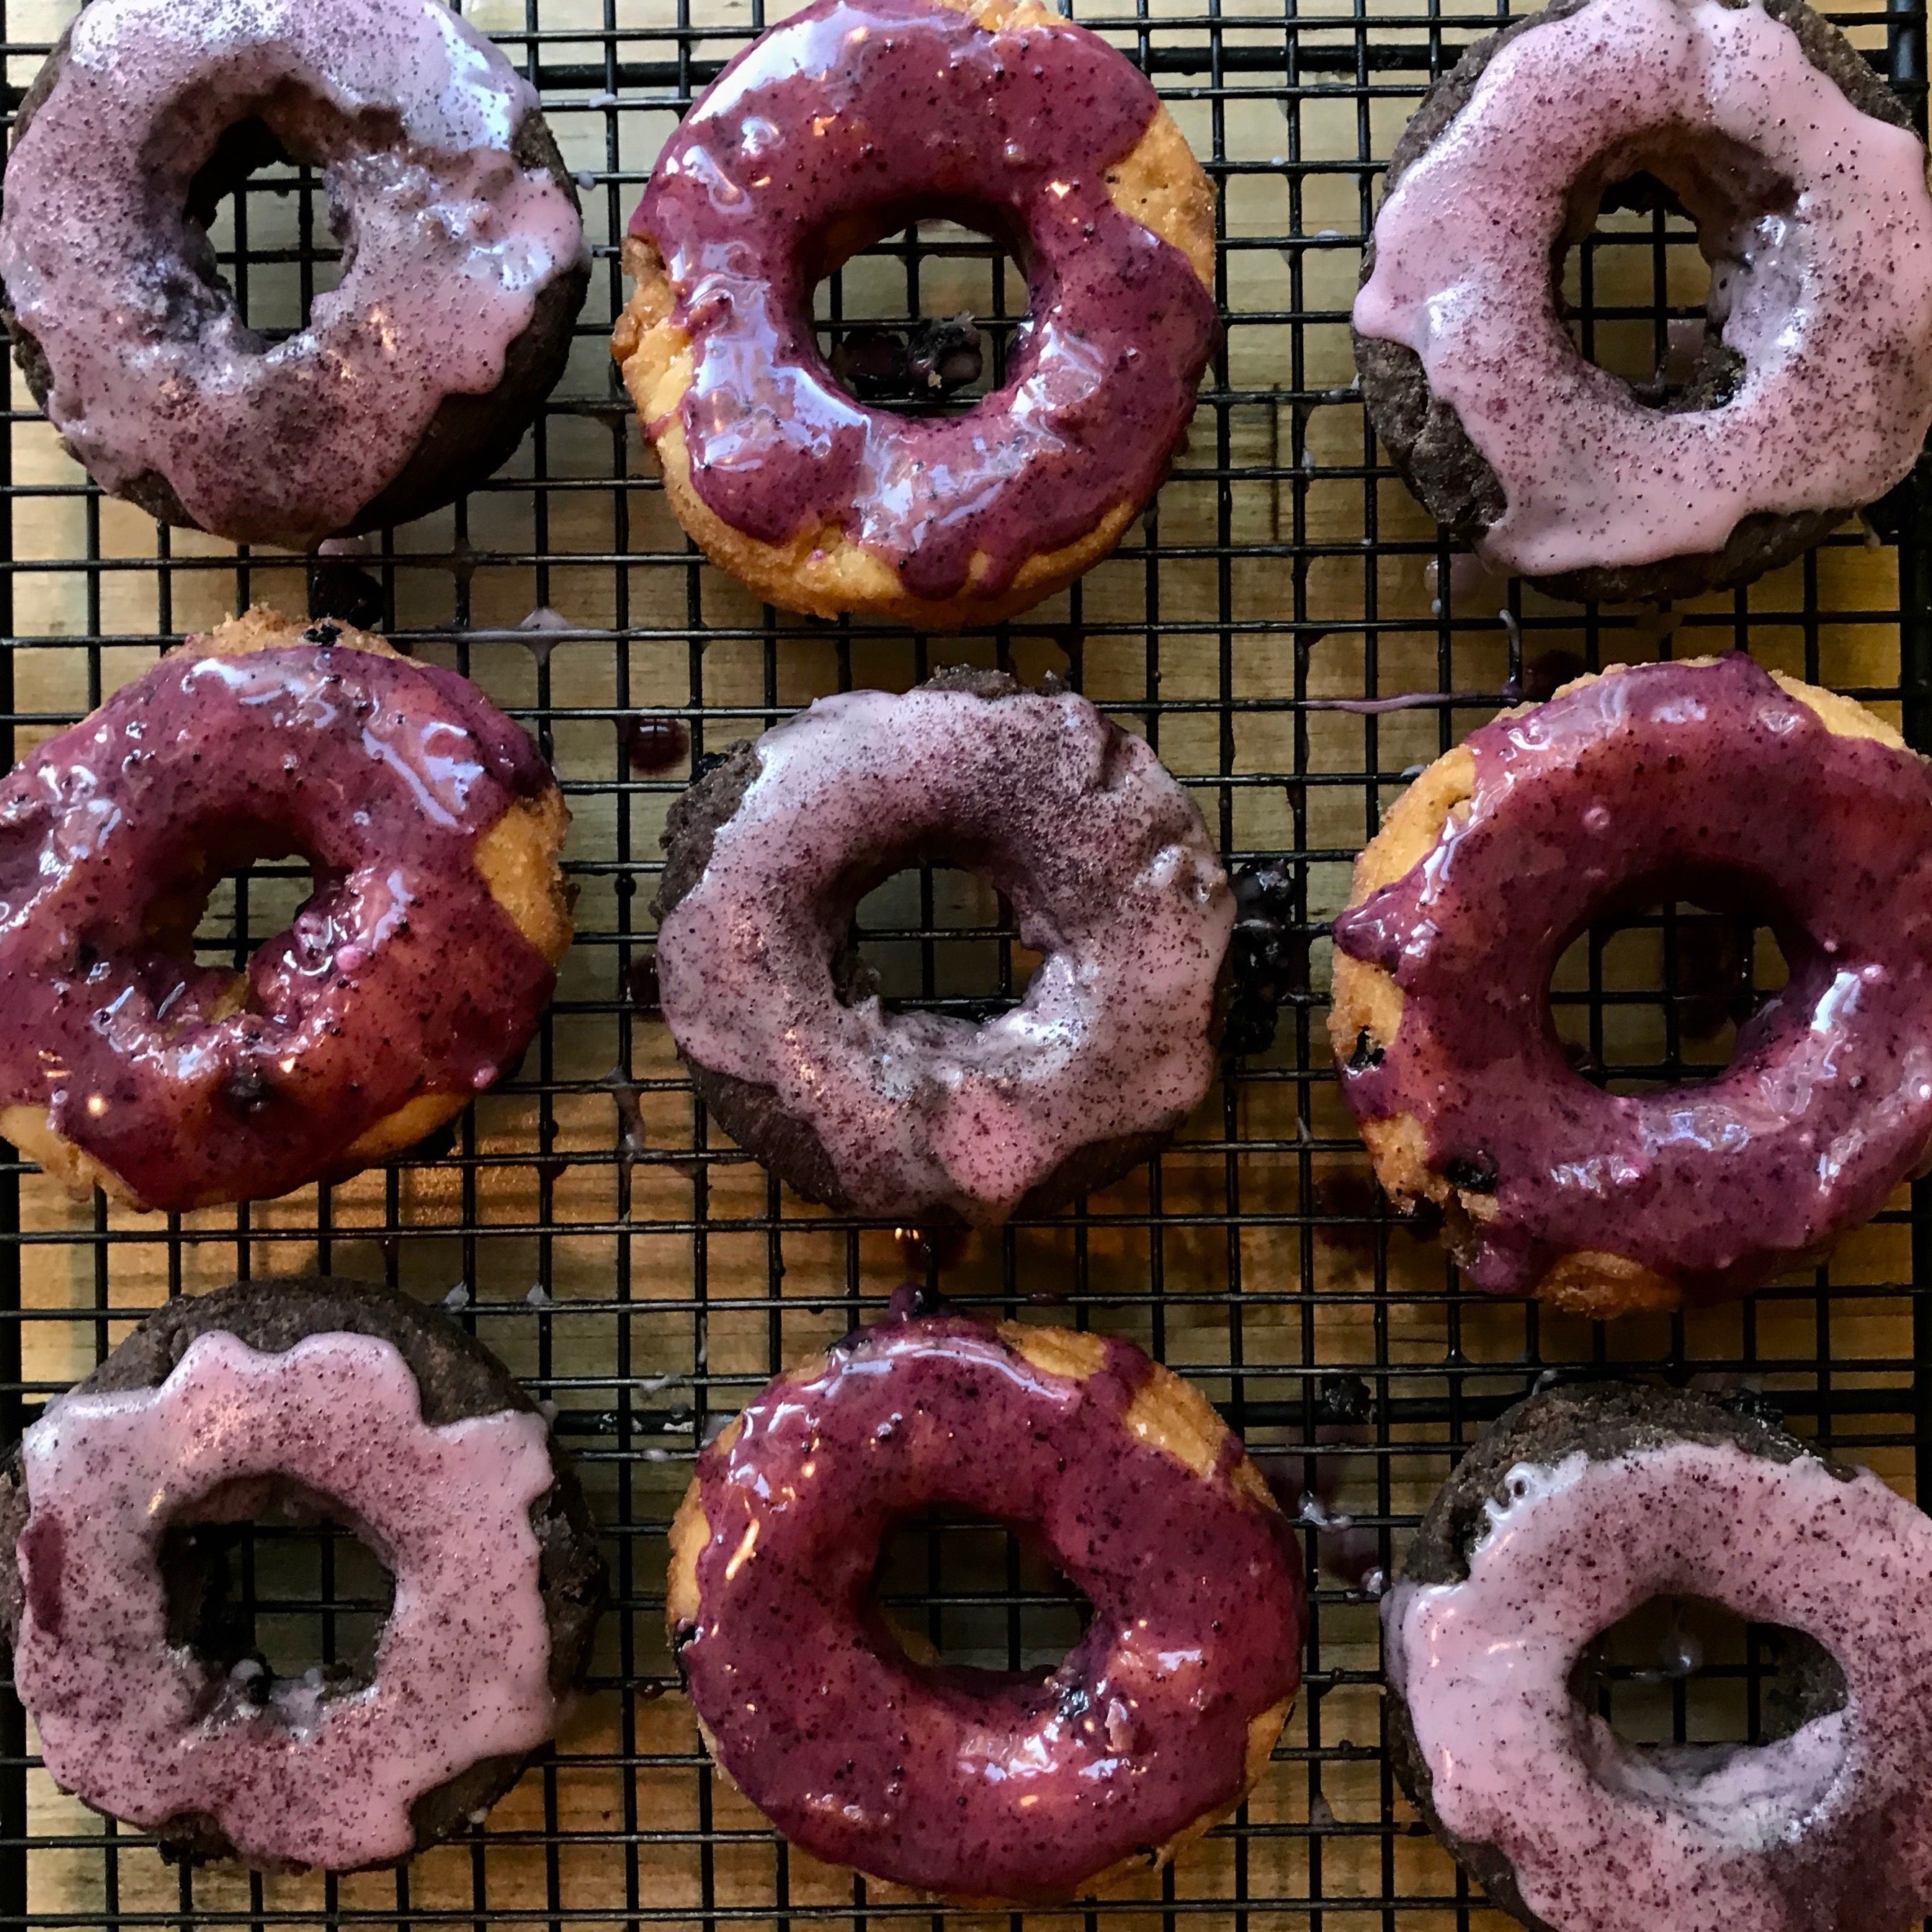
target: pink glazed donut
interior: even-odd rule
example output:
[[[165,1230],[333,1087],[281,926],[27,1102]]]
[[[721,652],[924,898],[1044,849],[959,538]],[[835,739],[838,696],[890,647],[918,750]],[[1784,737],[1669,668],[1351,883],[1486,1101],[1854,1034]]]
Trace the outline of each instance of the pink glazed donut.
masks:
[[[604,1594],[605,1572],[576,1477],[535,1404],[489,1352],[437,1311],[375,1284],[281,1277],[172,1301],[141,1323],[86,1382],[52,1401],[0,1469],[0,1612],[19,1695],[37,1724],[48,1774],[94,1809],[154,1832],[176,1858],[236,1858],[258,1868],[344,1870],[395,1862],[470,1826],[515,1781],[527,1754],[553,1736],[578,1684]],[[394,1601],[374,1646],[293,1678],[278,1676],[223,1603],[226,1552],[240,1524],[259,1517],[336,1523],[359,1536],[392,1576]]]
[[[1357,358],[1369,414],[1391,456],[1430,512],[1504,571],[1559,595],[1624,601],[1676,598],[1747,580],[1808,547],[1910,472],[1932,424],[1932,210],[1925,151],[1906,110],[1841,34],[1798,0],[1564,0],[1477,44],[1432,89],[1395,150],[1354,312]],[[1584,357],[1567,332],[1555,274],[1611,190],[1636,176],[1676,196],[1694,220],[1713,269],[1706,346],[1689,385],[1658,405]]]
[[[1109,1182],[1156,1151],[1204,1096],[1214,1076],[1234,898],[1197,806],[1149,748],[1070,691],[1028,692],[1002,674],[956,669],[905,694],[860,690],[821,700],[754,741],[736,746],[674,806],[668,826],[656,961],[664,1014],[705,1102],[736,1140],[800,1192],[847,1212],[987,1225],[1058,1204]],[[902,868],[928,860],[981,873],[1009,897],[1024,944],[1044,955],[1020,1005],[980,1024],[952,1014],[889,1011],[848,940],[852,916],[866,892]]]
[[[33,391],[70,449],[101,485],[160,518],[238,541],[305,548],[334,533],[402,523],[446,502],[507,458],[562,369],[590,272],[574,188],[528,85],[490,41],[438,0],[89,0],[21,104],[0,216],[0,274],[16,353]],[[306,326],[274,344],[245,326],[206,232],[218,198],[264,162],[295,158],[320,168],[345,263],[340,286],[316,296]]]
[[[1672,1392],[1612,1384],[1552,1390],[1520,1404],[1472,1449],[1427,1514],[1383,1608],[1390,1760],[1424,1817],[1496,1904],[1540,1932],[1907,1932],[1932,1905],[1932,1522],[1873,1474],[1827,1460],[1756,1413]],[[1633,1747],[1576,1700],[1571,1677],[1592,1640],[1657,1597],[1712,1599],[1744,1618],[1797,1633],[1790,1730],[1756,1745]]]

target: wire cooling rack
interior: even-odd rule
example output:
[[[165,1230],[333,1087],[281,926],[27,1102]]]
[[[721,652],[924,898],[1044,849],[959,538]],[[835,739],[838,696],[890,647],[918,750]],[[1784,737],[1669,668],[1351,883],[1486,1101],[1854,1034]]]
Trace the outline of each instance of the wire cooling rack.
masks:
[[[1383,1760],[1376,1595],[1409,1526],[1474,1432],[1541,1376],[1611,1368],[1746,1387],[1910,1491],[1932,1438],[1932,1328],[1911,1282],[1932,1261],[1932,1194],[1899,1201],[1822,1270],[1744,1305],[1604,1328],[1462,1294],[1433,1239],[1388,1216],[1337,1097],[1322,1038],[1328,940],[1352,857],[1409,773],[1507,702],[1602,662],[1729,648],[1858,695],[1932,746],[1926,518],[1912,494],[1750,591],[1664,614],[1548,606],[1455,558],[1379,459],[1354,391],[1345,320],[1381,161],[1428,79],[1502,14],[1396,0],[1078,9],[1154,76],[1215,182],[1225,335],[1187,447],[1154,509],[1083,584],[1008,627],[958,640],[776,616],[696,556],[670,518],[607,360],[622,225],[681,107],[766,16],[754,0],[489,0],[469,10],[537,81],[583,191],[598,267],[570,370],[517,459],[459,507],[316,566],[165,531],[88,488],[14,378],[4,464],[0,727],[16,756],[152,661],[157,649],[253,600],[356,618],[476,677],[551,748],[571,803],[580,932],[553,1011],[518,1072],[437,1143],[388,1170],[271,1204],[166,1220],[68,1202],[32,1168],[0,1166],[0,1429],[8,1437],[166,1295],[314,1268],[394,1282],[448,1305],[554,1406],[605,1530],[616,1590],[587,1694],[555,1750],[471,1835],[395,1872],[330,1880],[183,1870],[53,1790],[16,1702],[0,1700],[0,1924],[26,1927],[852,1925],[944,1916],[792,1853],[707,1767],[661,1630],[665,1528],[698,1446],[782,1363],[866,1319],[910,1272],[976,1307],[1130,1334],[1196,1382],[1246,1436],[1300,1528],[1314,1592],[1305,1694],[1269,1772],[1238,1818],[1162,1874],[1064,1922],[1423,1929],[1498,1924],[1412,1818]],[[1072,1214],[1016,1226],[945,1253],[786,1196],[704,1119],[652,1006],[650,902],[664,811],[698,759],[835,688],[908,683],[960,660],[1062,675],[1150,740],[1190,784],[1233,864],[1264,866],[1288,916],[1270,969],[1285,998],[1274,1044],[1238,1056],[1172,1150]],[[1666,907],[1573,947],[1553,995],[1580,1064],[1613,1083],[1654,1085],[1708,1070],[1780,962],[1750,926]],[[1033,1663],[1072,1640],[1078,1606],[986,1526],[934,1522],[902,1536],[881,1578],[893,1612],[962,1660]],[[1780,1656],[1774,1636],[1664,1605],[1609,1646],[1594,1694],[1631,1736],[1758,1736]],[[1583,347],[1635,380],[1666,381],[1704,280],[1684,220],[1646,206],[1604,215],[1568,283]],[[983,885],[945,871],[893,880],[862,911],[866,947],[894,998],[982,1006],[1016,998],[1031,963]],[[292,1672],[346,1654],[380,1622],[384,1580],[349,1541],[262,1526],[232,1553],[236,1595],[274,1666]],[[827,350],[856,327],[974,311],[999,358],[1024,302],[1024,281],[985,240],[936,224],[854,262],[820,294]],[[311,176],[284,169],[258,175],[224,214],[217,240],[251,322],[286,330],[336,271]],[[208,956],[242,958],[300,899],[303,875],[282,865],[222,886],[200,934]],[[1905,4],[1849,20],[1858,41],[1922,109],[1924,14]],[[71,7],[0,0],[11,101]]]

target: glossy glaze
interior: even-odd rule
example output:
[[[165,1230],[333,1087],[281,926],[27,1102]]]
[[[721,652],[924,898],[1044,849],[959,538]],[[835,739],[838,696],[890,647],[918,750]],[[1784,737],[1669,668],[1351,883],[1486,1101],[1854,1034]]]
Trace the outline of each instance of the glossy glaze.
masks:
[[[1383,1602],[1388,1678],[1407,1707],[1442,1823],[1462,1840],[1495,1844],[1512,1863],[1524,1904],[1556,1932],[1903,1931],[1932,1906],[1932,1796],[1923,1772],[1932,1750],[1932,1703],[1924,1694],[1932,1592],[1932,1522],[1868,1472],[1846,1482],[1809,1456],[1784,1465],[1730,1448],[1682,1442],[1603,1461],[1577,1453],[1556,1466],[1513,1471],[1508,1507],[1492,1504],[1463,1583],[1398,1586]],[[1572,1698],[1568,1676],[1589,1640],[1659,1594],[1713,1598],[1749,1620],[1805,1631],[1838,1660],[1849,1692],[1844,1706],[1762,1748],[1632,1748]]]
[[[1820,1248],[1870,1216],[1920,1161],[1932,1131],[1932,776],[1916,754],[1874,740],[1838,736],[1742,656],[1702,665],[1658,664],[1616,673],[1472,734],[1476,792],[1420,866],[1336,920],[1336,946],[1392,973],[1406,1000],[1397,1036],[1378,1059],[1359,1051],[1343,1066],[1343,1089],[1359,1117],[1420,1120],[1434,1171],[1488,1193],[1493,1214],[1472,1227],[1472,1280],[1497,1292],[1527,1292],[1558,1254],[1582,1250],[1623,1255],[1673,1278],[1768,1270]],[[1691,1088],[1612,1097],[1573,1072],[1556,1038],[1546,998],[1551,972],[1569,940],[1605,912],[1680,897],[1761,913],[1772,920],[1790,970],[1790,982],[1741,1028],[1732,1064],[1717,1078]]]
[[[1106,171],[1132,150],[1157,110],[1153,88],[1124,57],[1085,30],[1060,20],[992,32],[937,0],[818,0],[742,52],[698,103],[666,148],[632,224],[663,256],[695,357],[694,379],[679,408],[698,494],[729,526],[767,544],[830,527],[884,556],[912,594],[930,598],[1004,588],[1024,559],[1084,537],[1114,505],[1150,495],[1186,428],[1216,328],[1214,306],[1186,257],[1112,205]],[[962,416],[916,420],[861,405],[834,384],[815,344],[811,316],[814,284],[862,238],[940,212],[1000,235],[1020,256],[1031,289],[1030,319],[1008,355],[1006,386]]]
[[[704,877],[662,922],[656,956],[663,1010],[683,1053],[702,1066],[770,1089],[817,1133],[850,1200],[868,1213],[910,1214],[942,1204],[976,1222],[1000,1220],[1078,1148],[1115,1136],[1171,1130],[1202,1100],[1215,1071],[1210,1024],[1216,986],[1234,922],[1233,896],[1196,806],[1144,742],[1121,732],[1078,695],[1025,693],[988,700],[965,691],[921,688],[903,695],[866,690],[821,700],[759,740],[759,774],[716,838]],[[873,884],[922,855],[980,870],[1009,896],[1023,943],[1044,954],[1021,1006],[979,1025],[952,1016],[889,1011],[875,996],[848,1005],[835,992],[831,968],[859,898]]]
[[[1233,1480],[1240,1445],[1228,1437],[1206,1478],[1138,1438],[1128,1418],[1151,1366],[1130,1344],[1110,1342],[1084,1381],[1040,1370],[982,1324],[938,1316],[902,1321],[850,1336],[820,1364],[776,1382],[700,1462],[696,1490],[710,1532],[698,1564],[700,1618],[680,1641],[680,1664],[724,1768],[790,1838],[812,1854],[926,1890],[1028,1900],[1063,1898],[1114,1862],[1145,1854],[1241,1790],[1249,1724],[1297,1688],[1303,1616],[1299,1564],[1279,1513]],[[910,1663],[873,1599],[874,1574],[886,1534],[901,1520],[940,1503],[1004,1520],[1029,1538],[1094,1603],[1093,1624],[1058,1670],[1020,1675]]]
[[[362,1334],[310,1336],[284,1354],[258,1354],[230,1334],[197,1336],[160,1389],[59,1397],[26,1432],[21,1456],[31,1511],[17,1544],[26,1600],[13,1658],[16,1686],[37,1723],[49,1772],[62,1786],[116,1816],[148,1828],[188,1813],[206,1814],[249,1860],[345,1868],[406,1856],[414,1844],[410,1805],[473,1762],[531,1750],[549,1736],[556,1713],[548,1682],[548,1636],[530,1508],[553,1482],[545,1425],[533,1414],[508,1412],[432,1428],[422,1422],[416,1382],[392,1345]],[[330,1501],[392,1570],[396,1594],[368,1686],[333,1695],[278,1679],[264,1702],[168,1640],[166,1594],[155,1562],[159,1531],[227,1485],[272,1474]]]
[[[1757,6],[1706,0],[1596,0],[1579,11],[1519,35],[1492,59],[1464,110],[1390,192],[1376,222],[1376,266],[1354,308],[1359,333],[1405,344],[1420,356],[1432,395],[1449,406],[1503,484],[1508,506],[1482,546],[1496,565],[1531,574],[1634,565],[1720,549],[1743,517],[1856,506],[1878,497],[1911,470],[1932,422],[1932,210],[1924,147],[1912,133],[1862,114],[1805,56],[1796,36]],[[1566,232],[1576,184],[1615,152],[1610,179],[1642,167],[1681,188],[1714,262],[1712,320],[1748,365],[1739,390],[1722,408],[1668,414],[1640,403],[1627,384],[1581,358],[1557,314],[1550,261]],[[1696,143],[1719,140],[1756,158],[1699,161]]]
[[[164,478],[198,525],[237,539],[302,545],[344,527],[403,470],[445,397],[491,390],[543,287],[585,260],[580,220],[564,186],[514,158],[516,130],[538,109],[535,92],[486,38],[437,0],[91,0],[76,22],[61,74],[10,157],[0,227],[0,271],[12,306],[48,362],[49,416],[92,474],[113,490],[150,472]],[[218,275],[207,236],[187,215],[190,187],[226,128],[259,115],[290,149],[320,166],[349,263],[338,288],[316,296],[308,326],[273,346],[245,326]]]
[[[512,806],[554,783],[529,737],[455,674],[350,650],[304,646],[230,658],[176,653],[119,692],[94,716],[45,742],[0,784],[0,1103],[46,1107],[56,1130],[104,1164],[151,1207],[276,1195],[332,1170],[353,1141],[418,1090],[469,1093],[490,1085],[530,1037],[555,981],[551,968],[496,904],[472,860],[477,841]],[[233,971],[193,964],[152,929],[166,902],[236,838],[262,855],[304,854],[314,863],[316,888],[289,928],[258,946],[241,985]]]

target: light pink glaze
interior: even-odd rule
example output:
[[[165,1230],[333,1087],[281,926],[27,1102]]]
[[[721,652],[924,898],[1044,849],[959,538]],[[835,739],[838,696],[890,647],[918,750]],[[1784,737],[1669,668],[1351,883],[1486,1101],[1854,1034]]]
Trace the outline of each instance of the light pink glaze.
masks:
[[[563,186],[514,160],[511,142],[537,97],[497,50],[438,0],[92,0],[76,23],[64,70],[9,159],[0,230],[0,278],[52,370],[48,415],[93,476],[111,490],[149,470],[163,476],[201,526],[237,538],[298,544],[340,529],[401,471],[444,396],[493,389],[544,286],[585,257],[580,220]],[[226,127],[258,113],[291,149],[321,162],[349,261],[339,287],[316,296],[308,328],[270,347],[196,271],[206,245],[184,217],[188,188]]]
[[[1932,1522],[1868,1472],[1844,1482],[1813,1456],[1783,1466],[1732,1448],[1682,1442],[1602,1462],[1577,1453],[1552,1469],[1519,1466],[1458,1585],[1399,1585],[1383,1604],[1390,1683],[1406,1699],[1442,1822],[1460,1838],[1494,1844],[1511,1861],[1525,1904],[1558,1932],[1817,1932],[1840,1927],[1892,1932],[1932,1905],[1932,1702],[1924,1694],[1932,1603]],[[1634,1750],[1573,1700],[1566,1679],[1586,1643],[1631,1610],[1659,1594],[1695,1594],[1720,1602],[1744,1617],[1805,1631],[1837,1658],[1849,1689],[1844,1707],[1762,1748]]]
[[[1720,549],[1744,516],[1858,506],[1882,495],[1912,468],[1932,422],[1932,209],[1924,147],[1912,134],[1862,113],[1808,60],[1794,34],[1754,3],[1730,8],[1713,0],[1596,0],[1574,14],[1522,33],[1492,59],[1462,112],[1391,190],[1376,220],[1375,268],[1354,306],[1358,332],[1408,346],[1504,486],[1508,507],[1481,546],[1492,561],[1530,575],[1646,562]],[[1583,360],[1558,317],[1550,262],[1565,231],[1571,188],[1595,164],[1617,153],[1609,176],[1665,166],[1644,149],[1684,144],[1687,132],[1751,148],[1797,190],[1795,206],[1701,238],[1714,262],[1712,318],[1748,365],[1737,394],[1720,409],[1667,414],[1638,403],[1627,384]]]
[[[962,691],[920,689],[902,696],[866,690],[823,699],[760,739],[760,771],[716,842],[704,877],[664,920],[656,954],[663,1012],[684,1053],[704,1066],[775,1089],[787,1109],[810,1118],[855,1206],[882,1215],[946,1204],[973,1222],[998,1221],[1078,1148],[1110,1137],[1172,1129],[1204,1097],[1215,1069],[1209,1028],[1215,986],[1234,918],[1232,894],[1196,807],[1144,742],[1115,729],[1084,698],[1029,693],[988,700]],[[887,1012],[875,997],[848,1007],[835,997],[830,966],[845,938],[854,882],[880,878],[922,853],[980,869],[1010,896],[1023,943],[1046,955],[1020,1006],[980,1025],[949,1016]]]
[[[415,1378],[392,1344],[364,1335],[313,1335],[284,1354],[260,1354],[226,1332],[198,1336],[159,1389],[59,1397],[25,1436],[22,1454],[31,1514],[16,1543],[26,1600],[14,1655],[17,1690],[38,1727],[47,1768],[60,1785],[112,1814],[152,1828],[184,1812],[206,1813],[250,1860],[349,1868],[409,1854],[413,1800],[481,1759],[526,1752],[550,1735],[556,1712],[548,1682],[549,1642],[530,1508],[554,1481],[544,1425],[536,1414],[507,1412],[433,1428],[423,1423]],[[278,1683],[265,1707],[237,1706],[197,1657],[169,1643],[157,1548],[167,1522],[226,1482],[272,1473],[290,1478],[338,1504],[393,1574],[395,1599],[367,1688],[320,1700],[310,1686]]]

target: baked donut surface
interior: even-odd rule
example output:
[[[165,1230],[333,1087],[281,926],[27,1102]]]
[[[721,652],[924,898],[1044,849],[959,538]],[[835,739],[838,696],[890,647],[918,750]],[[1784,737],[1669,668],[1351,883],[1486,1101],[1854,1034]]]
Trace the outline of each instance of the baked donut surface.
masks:
[[[1760,668],[1739,656],[1612,669],[1564,687],[1546,704],[1504,713],[1423,772],[1358,861],[1349,905],[1337,918],[1330,1035],[1342,1083],[1384,1186],[1398,1202],[1436,1202],[1469,1281],[1491,1292],[1532,1294],[1599,1316],[1740,1292],[1822,1255],[1924,1165],[1932,1131],[1932,775],[1891,728],[1851,700]],[[1565,946],[1598,917],[1680,896],[1769,920],[1789,967],[1789,981],[1741,1028],[1730,1068],[1697,1087],[1613,1096],[1570,1067],[1550,1014],[1549,983]]]
[[[239,541],[304,549],[328,536],[398,524],[444,505],[507,459],[563,368],[590,272],[575,188],[529,86],[487,38],[436,0],[88,0],[28,92],[16,120],[0,232],[7,322],[28,384],[70,449],[98,483],[163,520]],[[218,267],[207,230],[217,202],[257,166],[292,158],[319,167],[346,258],[340,286],[316,296],[304,326],[275,343],[248,328]]]
[[[625,248],[636,288],[613,345],[683,526],[724,567],[779,606],[825,616],[860,611],[946,629],[994,621],[1040,600],[1107,555],[1154,492],[1194,411],[1197,385],[1216,340],[1212,190],[1147,79],[1100,38],[1030,0],[818,0],[752,43],[696,103],[660,159]],[[944,214],[997,234],[1028,274],[1032,315],[1009,356],[1004,386],[962,416],[915,418],[862,405],[837,385],[815,344],[814,285],[862,247],[922,214]]]
[[[1431,89],[1394,153],[1354,314],[1358,365],[1370,417],[1397,466],[1430,511],[1503,571],[1527,575],[1552,595],[1618,601],[1667,600],[1743,583],[1807,549],[1911,470],[1932,423],[1932,207],[1924,149],[1906,108],[1838,31],[1798,0],[1565,0],[1478,42]],[[1675,195],[1691,215],[1713,268],[1708,335],[1696,369],[1681,392],[1658,407],[1582,356],[1567,333],[1552,273],[1612,189],[1636,176]]]
[[[1149,748],[1070,692],[1030,692],[1000,674],[953,670],[904,695],[861,690],[823,700],[728,755],[674,806],[668,828],[656,962],[663,1012],[706,1101],[735,1138],[800,1192],[848,1212],[994,1222],[1103,1185],[1159,1148],[1205,1094],[1215,1072],[1217,1003],[1234,916],[1232,893],[1196,806]],[[981,872],[1009,897],[1024,944],[1045,955],[1019,1006],[980,1024],[951,1015],[889,1011],[848,945],[850,918],[866,892],[902,867],[929,860]]]
[[[1426,1514],[1383,1608],[1390,1762],[1426,1822],[1496,1904],[1538,1932],[1905,1931],[1932,1906],[1932,1800],[1923,1773],[1932,1742],[1932,1702],[1924,1696],[1932,1522],[1870,1473],[1832,1462],[1761,1417],[1676,1391],[1604,1384],[1548,1390],[1516,1407],[1474,1446]],[[1822,1666],[1801,1688],[1789,1730],[1760,1745],[1632,1747],[1575,1699],[1570,1678],[1593,1639],[1657,1596],[1700,1597],[1811,1642]]]
[[[49,1773],[94,1808],[156,1832],[170,1857],[342,1870],[400,1860],[467,1827],[515,1782],[530,1753],[552,1736],[580,1680],[605,1592],[605,1573],[577,1478],[532,1402],[492,1354],[439,1312],[382,1286],[320,1277],[250,1282],[168,1304],[143,1322],[90,1376],[50,1406],[0,1470],[0,1610],[20,1695],[36,1721]],[[374,1653],[340,1661],[316,1681],[278,1679],[226,1619],[213,1562],[232,1526],[267,1511],[352,1528],[393,1573],[396,1600]]]
[[[1283,1518],[1243,1447],[1198,1395],[1130,1344],[1090,1334],[928,1315],[870,1328],[776,1380],[706,1451],[674,1526],[667,1609],[681,1670],[717,1762],[790,1838],[813,1856],[950,1898],[1051,1903],[1157,1866],[1237,1804],[1264,1768],[1298,1688],[1304,1616],[1300,1566]],[[877,1606],[874,1580],[887,1533],[901,1519],[942,1504],[1001,1520],[1031,1540],[1092,1601],[1092,1624],[1058,1669],[1019,1674],[914,1663]]]
[[[180,647],[80,723],[43,743],[0,788],[0,1133],[82,1194],[97,1184],[134,1205],[172,1210],[275,1195],[382,1160],[452,1119],[522,1052],[548,1001],[572,929],[558,859],[568,816],[552,772],[526,735],[456,674],[404,660],[380,639],[328,621],[304,628],[258,609]],[[210,890],[225,871],[295,853],[311,860],[316,888],[287,928],[259,945],[243,974],[196,964],[193,934]]]

